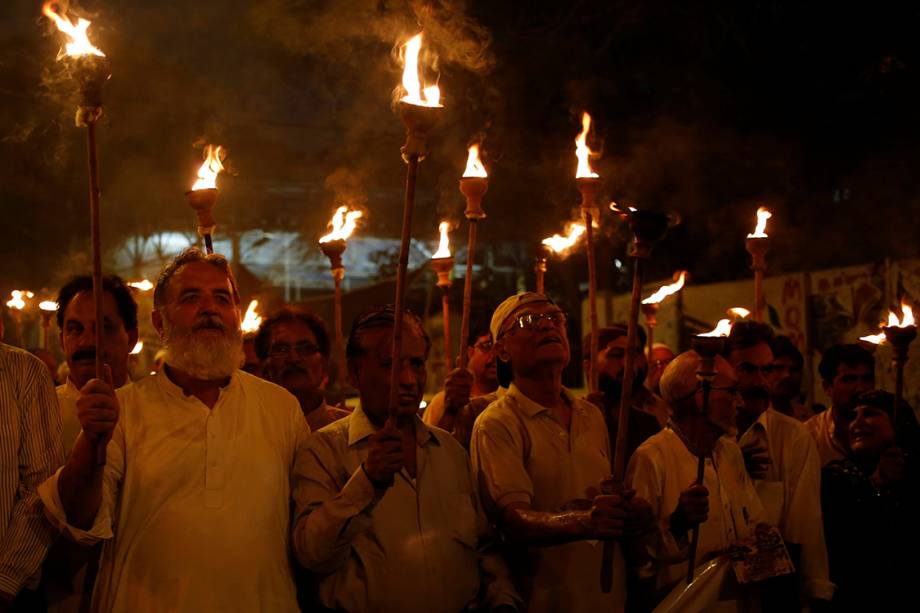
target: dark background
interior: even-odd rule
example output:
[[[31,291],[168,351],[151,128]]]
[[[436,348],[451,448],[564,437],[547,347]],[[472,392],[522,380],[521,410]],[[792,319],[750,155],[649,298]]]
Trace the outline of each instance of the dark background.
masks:
[[[591,143],[603,153],[594,166],[604,179],[606,198],[680,214],[683,222],[656,251],[649,278],[664,278],[677,268],[688,268],[695,283],[749,275],[743,236],[753,229],[755,207],[764,203],[773,209],[771,272],[820,268],[917,254],[920,83],[918,79],[920,6],[912,3],[560,1],[200,0],[84,0],[70,11],[91,18],[90,37],[112,60],[113,76],[105,91],[106,115],[99,129],[105,245],[165,230],[190,230],[194,222],[182,195],[194,179],[203,141],[226,145],[233,174],[222,177],[219,222],[227,231],[293,229],[314,241],[339,199],[363,204],[369,212],[364,232],[397,237],[405,169],[398,152],[405,136],[390,102],[401,69],[392,54],[395,45],[424,26],[437,61],[446,110],[421,171],[416,230],[434,228],[443,215],[462,220],[463,201],[456,186],[469,140],[481,134],[491,178],[481,238],[484,244],[518,241],[519,249],[507,256],[528,270],[538,239],[560,230],[576,211],[573,142],[583,108],[597,120]],[[73,99],[55,56],[62,40],[40,13],[40,0],[14,0],[0,6],[0,213],[0,287],[53,286],[62,273],[88,262],[84,131],[73,127]],[[624,234],[606,212],[599,256],[602,287],[622,288],[625,280],[608,262],[624,254]],[[584,263],[574,256],[550,272],[549,284],[568,270],[583,278]]]

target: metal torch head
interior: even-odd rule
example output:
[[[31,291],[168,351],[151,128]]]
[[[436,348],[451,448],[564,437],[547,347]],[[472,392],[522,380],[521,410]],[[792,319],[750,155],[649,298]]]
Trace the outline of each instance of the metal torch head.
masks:
[[[80,97],[76,117],[76,126],[84,127],[98,120],[102,114],[102,90],[105,83],[111,76],[110,60],[106,57],[89,54],[69,58],[72,76],[78,88]]]
[[[486,217],[481,205],[483,196],[488,191],[488,179],[484,177],[462,177],[459,182],[459,188],[462,194],[465,196],[467,205],[463,215],[469,220],[479,220]]]
[[[666,214],[645,210],[630,209],[619,214],[625,216],[634,238],[630,256],[638,258],[649,259],[653,246],[662,238],[670,226],[676,224],[678,220]]]
[[[218,196],[218,191],[215,187],[206,189],[194,190],[186,192],[187,201],[190,207],[196,212],[198,223],[198,231],[199,235],[203,236],[207,234],[212,234],[216,226],[216,221],[213,215],[213,209],[216,204]]]
[[[427,138],[429,133],[435,126],[439,118],[439,113],[442,107],[435,107],[415,105],[400,101],[398,104],[399,114],[406,128],[407,134],[407,140],[401,151],[404,158],[407,162],[411,156],[417,156],[420,161],[427,155]]]
[[[596,218],[598,215],[596,211],[597,207],[596,200],[597,195],[601,189],[602,183],[600,177],[580,177],[575,179],[578,189],[581,194],[581,209],[590,211]]]
[[[752,257],[752,270],[758,270],[762,271],[766,269],[766,256],[770,248],[770,237],[747,237],[745,243],[746,249]]]
[[[320,248],[323,253],[330,261],[330,265],[332,272],[343,268],[342,256],[347,246],[345,239],[335,239],[320,243]]]
[[[431,258],[431,265],[437,276],[437,286],[443,289],[448,288],[451,284],[450,273],[452,272],[454,265],[454,261],[453,257],[447,257],[443,258]]]
[[[640,309],[645,317],[647,324],[651,327],[657,326],[657,314],[660,309],[661,303],[640,303]]]
[[[918,333],[915,325],[901,327],[897,326],[884,326],[883,329],[886,339],[892,346],[894,357],[897,359],[906,360],[910,344],[916,339]]]

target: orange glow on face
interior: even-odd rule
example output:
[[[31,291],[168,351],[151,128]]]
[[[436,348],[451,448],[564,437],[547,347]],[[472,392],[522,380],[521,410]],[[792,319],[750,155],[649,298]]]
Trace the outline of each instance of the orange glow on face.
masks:
[[[587,136],[590,130],[591,124],[591,116],[585,111],[582,116],[582,130],[577,137],[575,141],[576,147],[576,157],[578,162],[576,174],[576,178],[597,178],[600,176],[592,170],[590,163],[590,158],[596,156],[589,148],[587,144]]]
[[[656,304],[661,302],[669,296],[674,294],[684,287],[686,276],[686,272],[682,270],[677,281],[671,284],[663,286],[653,294],[642,301],[642,304]]]
[[[332,231],[319,239],[319,243],[323,243],[335,240],[347,240],[357,227],[357,220],[363,216],[363,212],[359,210],[349,210],[349,207],[344,205],[337,208],[328,226]]]
[[[419,32],[400,48],[403,61],[402,88],[405,94],[399,99],[403,102],[417,106],[440,107],[440,91],[437,84],[423,87],[419,67],[419,54],[421,49],[423,33]]]
[[[747,238],[767,238],[768,236],[765,232],[768,219],[772,218],[772,213],[764,207],[760,207],[757,211],[757,222],[755,230],[752,234],[748,234]]]
[[[579,239],[586,231],[586,227],[580,223],[571,223],[568,227],[566,236],[555,234],[551,237],[543,239],[542,244],[546,246],[558,255],[563,255],[577,243]]]
[[[258,301],[253,299],[249,304],[241,324],[241,330],[245,333],[255,332],[259,329],[262,319],[257,313]]]
[[[197,176],[197,180],[194,184],[191,191],[196,191],[206,189],[216,189],[216,181],[218,174],[224,170],[221,159],[224,154],[224,150],[221,146],[209,145],[204,149],[205,160],[198,170]]]
[[[432,259],[450,258],[451,254],[449,246],[449,234],[450,224],[446,221],[439,224],[440,241],[438,250],[432,255]]]
[[[721,319],[713,330],[707,333],[699,334],[702,337],[726,337],[731,333],[732,324],[729,319]]]
[[[89,55],[94,55],[100,57],[106,57],[103,52],[91,44],[88,38],[87,30],[91,22],[82,18],[78,19],[76,24],[71,23],[70,19],[58,13],[56,2],[46,2],[42,8],[43,14],[54,22],[58,30],[66,35],[70,40],[58,54],[58,59],[65,57],[77,57]]]
[[[480,149],[478,144],[474,144],[469,147],[467,165],[463,177],[467,178],[471,177],[486,178],[488,175],[480,158]]]

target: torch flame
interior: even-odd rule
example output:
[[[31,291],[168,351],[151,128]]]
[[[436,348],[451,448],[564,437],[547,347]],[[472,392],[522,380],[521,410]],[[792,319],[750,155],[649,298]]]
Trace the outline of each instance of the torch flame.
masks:
[[[194,184],[191,191],[197,191],[205,189],[216,189],[216,180],[219,173],[224,170],[221,159],[224,153],[223,147],[208,144],[204,150],[205,156],[205,160],[198,170],[197,176],[198,178]]]
[[[706,337],[727,337],[730,333],[733,325],[729,319],[721,319],[713,330],[707,333],[700,334],[697,336]]]
[[[889,327],[900,327],[902,328],[915,325],[915,321],[913,315],[911,307],[905,303],[901,302],[902,318],[899,319],[895,313],[891,312],[889,313],[888,324]]]
[[[258,314],[256,310],[258,304],[258,300],[252,300],[249,304],[241,324],[241,330],[245,333],[255,332],[259,329],[262,319]]]
[[[328,226],[333,229],[330,233],[320,238],[318,242],[323,243],[335,240],[346,240],[353,232],[356,228],[357,224],[357,220],[363,216],[363,212],[359,210],[348,210],[348,206],[339,206]]]
[[[884,344],[886,340],[885,332],[881,332],[881,333],[859,337],[859,340],[862,341],[877,345]]]
[[[766,238],[769,236],[765,233],[767,221],[772,217],[772,213],[764,207],[759,207],[757,211],[757,224],[754,233],[747,235],[747,238]]]
[[[583,224],[577,223],[571,223],[568,228],[568,236],[563,236],[556,234],[549,238],[543,239],[542,243],[548,247],[557,254],[563,254],[576,244],[581,235],[585,233],[586,228]]]
[[[487,172],[481,161],[479,153],[479,144],[474,144],[469,147],[468,161],[463,176],[465,178],[474,177],[487,178]]]
[[[129,282],[128,285],[133,288],[137,289],[143,292],[147,292],[154,288],[154,286],[148,279],[144,279],[140,281]]]
[[[751,312],[747,309],[742,307],[734,307],[727,310],[727,312],[731,315],[741,319],[744,319],[750,316]]]
[[[39,308],[44,311],[53,312],[57,311],[59,307],[58,303],[54,301],[43,301],[39,304]]]
[[[432,255],[432,259],[450,258],[451,254],[449,244],[449,234],[450,226],[449,222],[444,221],[439,224],[440,240],[438,250]]]
[[[578,161],[576,174],[576,178],[597,178],[600,176],[591,169],[589,158],[595,155],[589,148],[587,144],[587,137],[591,124],[591,117],[587,112],[583,112],[582,119],[582,130],[575,140],[576,148],[576,157]]]
[[[418,59],[422,41],[422,34],[421,32],[409,40],[402,48],[404,66],[402,78],[402,86],[406,93],[400,101],[413,105],[429,107],[440,107],[440,91],[437,84],[429,86],[423,88],[421,83]]]
[[[27,290],[11,290],[11,299],[6,302],[6,306],[12,309],[21,310],[25,308],[26,304],[25,300],[30,299],[34,297],[34,293]]]
[[[135,355],[139,354],[142,350],[144,346],[144,345],[143,341],[139,340],[138,340],[136,344],[130,353],[131,355]]]
[[[67,56],[74,57],[93,55],[100,57],[105,57],[104,53],[96,47],[92,45],[88,39],[87,30],[91,22],[80,17],[75,25],[66,17],[61,15],[55,9],[57,2],[49,1],[43,5],[42,10],[43,14],[54,22],[58,30],[68,36],[70,40],[59,53],[57,59]]]
[[[677,292],[685,285],[686,271],[681,271],[678,280],[671,284],[663,286],[653,294],[642,301],[642,304],[656,304],[662,302],[667,297]]]

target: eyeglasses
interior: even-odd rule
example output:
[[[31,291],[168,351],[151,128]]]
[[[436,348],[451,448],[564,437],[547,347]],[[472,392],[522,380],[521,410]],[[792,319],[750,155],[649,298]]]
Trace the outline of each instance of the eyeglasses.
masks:
[[[564,327],[567,320],[566,315],[562,310],[543,313],[526,313],[516,317],[511,327],[506,332],[510,332],[515,329],[534,329],[541,321],[546,320],[550,322],[559,328]]]
[[[276,359],[280,359],[289,357],[294,353],[301,357],[309,357],[315,354],[319,351],[319,347],[313,343],[307,342],[302,342],[294,345],[283,343],[279,343],[272,345],[269,351],[269,357]]]

